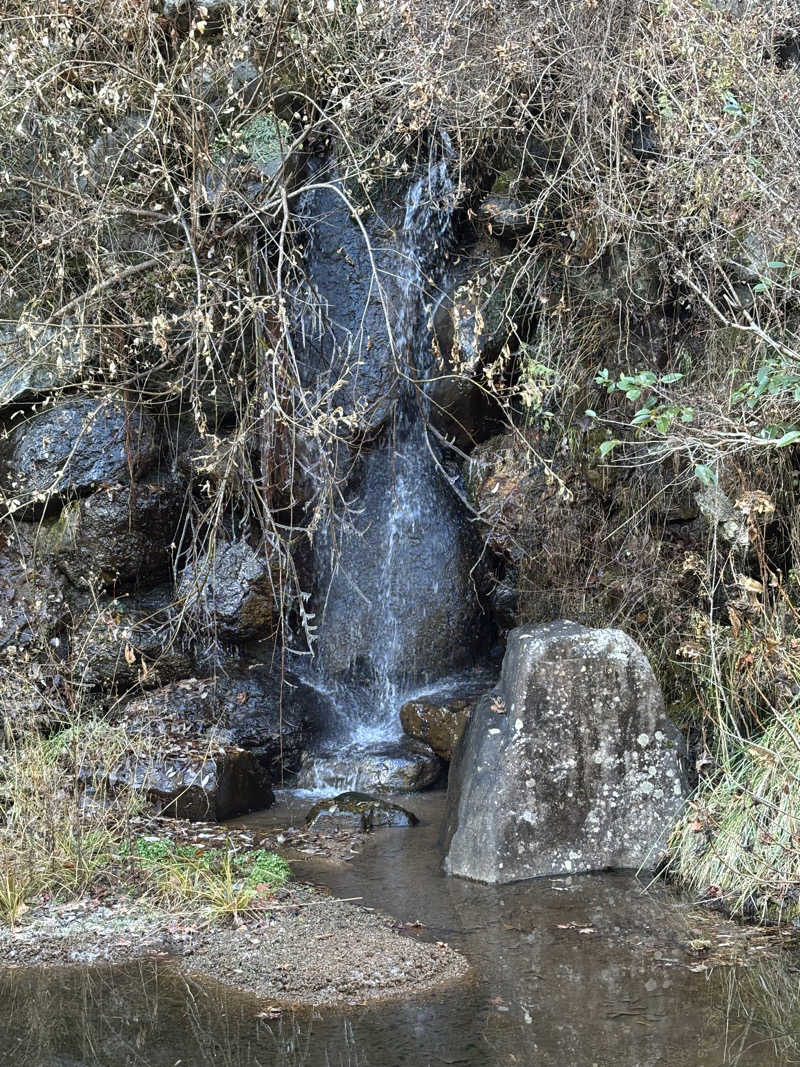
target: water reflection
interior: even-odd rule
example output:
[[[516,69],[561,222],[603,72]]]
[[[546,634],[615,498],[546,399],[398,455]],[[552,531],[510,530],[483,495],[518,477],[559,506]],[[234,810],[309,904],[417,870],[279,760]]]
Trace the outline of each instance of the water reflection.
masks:
[[[471,981],[431,997],[338,1013],[301,1011],[265,1019],[259,1000],[212,983],[184,979],[167,964],[0,972],[0,1063],[21,1067],[207,1067],[439,1067],[442,1063],[481,1067],[593,1065],[597,1067],[763,1067],[800,1062],[800,979],[782,960],[771,960],[737,972],[722,969],[710,975],[689,972],[679,946],[687,934],[684,909],[664,891],[644,892],[640,883],[626,875],[540,881],[495,889],[441,877],[435,849],[435,813],[418,808],[429,824],[419,832],[383,831],[354,865],[323,875],[334,890],[386,908],[405,921],[422,920],[430,937],[448,940],[469,955],[476,973]]]

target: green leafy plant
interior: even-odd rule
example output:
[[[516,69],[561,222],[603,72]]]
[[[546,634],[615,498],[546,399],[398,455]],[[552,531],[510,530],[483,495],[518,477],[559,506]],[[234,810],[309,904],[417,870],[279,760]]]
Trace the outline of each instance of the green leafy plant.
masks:
[[[193,845],[177,845],[165,839],[140,838],[133,843],[132,855],[143,871],[148,890],[163,900],[174,904],[208,906],[216,916],[235,916],[259,904],[265,892],[270,892],[282,886],[292,876],[288,864],[275,854],[264,850],[236,852],[231,849],[203,849]]]

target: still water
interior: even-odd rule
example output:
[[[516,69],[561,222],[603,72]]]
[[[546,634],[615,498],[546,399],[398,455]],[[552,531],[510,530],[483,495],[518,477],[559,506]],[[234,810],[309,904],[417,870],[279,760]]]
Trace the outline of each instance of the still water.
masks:
[[[428,997],[343,1012],[307,1010],[264,1019],[261,1002],[218,985],[183,979],[166,964],[0,972],[0,1064],[16,1067],[301,1067],[498,1067],[519,1064],[529,1067],[762,1067],[800,1062],[800,980],[789,959],[760,961],[745,967],[693,973],[684,944],[692,935],[690,909],[661,886],[649,887],[628,873],[548,880],[494,888],[443,878],[436,846],[442,799],[436,795],[411,802],[424,821],[420,828],[376,831],[361,856],[341,869],[300,861],[297,872],[343,896],[356,896],[407,923],[423,923],[422,935],[451,943],[469,957],[474,973],[470,981]],[[267,816],[273,824],[282,814],[273,810]]]

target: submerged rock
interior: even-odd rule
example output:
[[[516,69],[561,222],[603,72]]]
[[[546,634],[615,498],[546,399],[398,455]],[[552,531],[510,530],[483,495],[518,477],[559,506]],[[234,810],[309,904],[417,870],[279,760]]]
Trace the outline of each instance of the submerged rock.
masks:
[[[396,793],[421,791],[434,783],[441,774],[443,763],[428,746],[415,741],[404,740],[393,743],[379,743],[361,748],[355,747],[308,757],[304,763],[296,782],[297,787],[312,790],[346,789],[352,791]]]
[[[685,784],[679,754],[681,734],[665,716],[662,694],[645,655],[633,640],[619,630],[594,630],[564,620],[539,627],[519,627],[510,634],[499,691],[485,696],[476,707],[450,767],[445,866],[450,874],[498,884],[537,876],[656,864],[660,839],[671,827],[683,804]]]
[[[331,828],[335,827],[356,828],[366,830],[378,827],[416,826],[419,820],[413,813],[400,806],[369,794],[353,791],[340,794],[332,799],[321,800],[309,810],[306,816],[306,824],[311,828]]]
[[[85,398],[69,401],[36,415],[13,429],[0,450],[0,488],[12,510],[32,505],[45,505],[52,499],[83,495],[103,484],[124,481],[145,471],[155,459],[157,450],[154,420],[140,411],[128,411],[122,405]]]

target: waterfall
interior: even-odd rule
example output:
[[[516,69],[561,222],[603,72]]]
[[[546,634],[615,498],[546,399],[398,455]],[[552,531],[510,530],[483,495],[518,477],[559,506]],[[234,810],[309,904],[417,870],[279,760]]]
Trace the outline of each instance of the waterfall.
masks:
[[[379,260],[392,319],[390,334],[360,352],[366,381],[378,376],[370,362],[391,357],[393,406],[378,435],[361,449],[356,473],[347,489],[348,510],[317,535],[315,550],[317,634],[314,663],[317,680],[333,698],[340,714],[339,738],[364,746],[400,737],[399,708],[406,696],[473,664],[481,617],[470,573],[480,553],[478,538],[435,464],[425,436],[425,397],[420,385],[432,366],[431,317],[447,285],[448,252],[452,242],[453,187],[448,172],[448,145],[441,147],[425,172],[407,190],[394,244],[381,249]],[[308,272],[326,282],[333,272],[320,237],[307,256]],[[345,243],[352,261],[356,244],[341,238],[342,214],[326,224],[340,227],[328,246]],[[355,327],[345,340],[353,352]],[[328,302],[338,296],[329,283]]]

